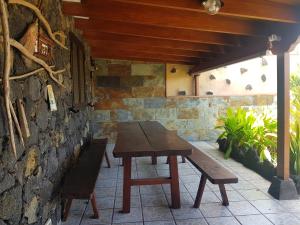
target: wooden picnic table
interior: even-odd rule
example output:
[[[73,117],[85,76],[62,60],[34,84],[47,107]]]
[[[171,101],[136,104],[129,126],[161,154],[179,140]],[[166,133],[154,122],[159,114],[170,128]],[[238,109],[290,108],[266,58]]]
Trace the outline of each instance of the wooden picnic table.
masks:
[[[123,186],[123,213],[130,213],[130,206],[131,186],[142,185],[147,185],[170,184],[171,188],[172,208],[180,208],[180,196],[178,172],[177,156],[187,156],[193,153],[191,146],[174,132],[172,132],[163,127],[160,123],[153,121],[148,121],[144,122],[123,122],[118,124],[118,132],[116,144],[113,153],[114,157],[118,157],[123,158],[124,169]],[[132,179],[131,176],[131,167],[132,157],[145,157],[148,156],[152,157],[163,156],[169,156],[169,163],[170,177],[159,177],[154,178]]]

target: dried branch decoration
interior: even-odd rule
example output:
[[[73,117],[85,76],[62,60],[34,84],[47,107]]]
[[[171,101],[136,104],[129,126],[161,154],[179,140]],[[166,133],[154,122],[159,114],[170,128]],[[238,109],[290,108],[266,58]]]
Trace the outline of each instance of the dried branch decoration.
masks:
[[[17,132],[20,138],[21,143],[24,147],[24,141],[22,131],[16,114],[10,99],[10,80],[22,79],[28,77],[45,70],[49,75],[52,80],[62,87],[64,86],[55,76],[55,75],[63,73],[66,69],[55,71],[53,71],[53,66],[49,66],[46,62],[40,59],[33,55],[32,49],[32,45],[27,46],[29,50],[23,45],[17,41],[10,38],[9,28],[8,21],[8,13],[7,6],[5,0],[0,0],[0,14],[3,35],[0,38],[0,43],[2,43],[4,48],[4,63],[3,76],[1,80],[3,87],[5,108],[7,117],[11,148],[16,159],[17,157],[16,145],[15,140],[13,122],[14,122]],[[12,58],[12,47],[16,48],[19,51],[28,59],[36,63],[42,67],[33,71],[20,75],[14,77],[10,77],[10,71],[13,65]],[[18,4],[26,7],[32,9],[42,23],[51,39],[62,48],[67,49],[65,45],[65,41],[66,37],[63,32],[59,31],[53,33],[49,24],[38,8],[32,4],[27,2],[23,0],[9,0],[8,3],[13,4]],[[34,35],[34,32],[30,34],[30,35]],[[59,36],[60,40],[57,39]]]
[[[39,8],[32,4],[23,0],[9,0],[8,3],[11,4],[16,4],[21,5],[30,9],[34,12],[45,28],[50,38],[57,44],[61,47],[65,49],[68,49],[65,44],[66,37],[63,32],[59,31],[55,32],[53,32],[49,24],[45,18],[42,14]],[[60,37],[61,40],[59,40],[58,41],[57,36]]]
[[[10,107],[10,86],[9,79],[11,66],[11,53],[10,38],[8,20],[8,14],[6,6],[4,0],[0,0],[0,4],[1,20],[3,35],[4,57],[4,61],[3,82],[4,100],[5,106],[7,119],[8,123],[8,127],[10,136],[10,141],[14,155],[17,158],[16,146],[15,143],[12,118]]]

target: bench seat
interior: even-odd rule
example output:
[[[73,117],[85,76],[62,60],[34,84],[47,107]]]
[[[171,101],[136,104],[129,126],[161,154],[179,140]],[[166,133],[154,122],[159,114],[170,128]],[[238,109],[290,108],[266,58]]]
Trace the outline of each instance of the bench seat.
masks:
[[[229,204],[228,198],[226,193],[225,184],[234,183],[238,183],[238,178],[231,172],[215,160],[210,157],[195,147],[193,147],[193,153],[186,157],[202,174],[194,206],[195,208],[199,208],[204,190],[207,179],[213,184],[219,185],[220,192],[222,197],[223,205],[228,206]]]
[[[107,139],[95,139],[88,144],[84,146],[78,161],[76,165],[66,174],[61,194],[63,199],[66,200],[64,211],[63,220],[66,221],[70,207],[73,199],[91,199],[92,204],[95,218],[99,217],[97,208],[96,203],[95,195],[94,191],[97,179],[101,166],[102,161],[106,151]]]

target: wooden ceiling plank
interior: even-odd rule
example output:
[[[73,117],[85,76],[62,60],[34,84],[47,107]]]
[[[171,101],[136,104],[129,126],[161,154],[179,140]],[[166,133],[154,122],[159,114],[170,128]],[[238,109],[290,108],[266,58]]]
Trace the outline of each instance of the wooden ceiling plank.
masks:
[[[218,55],[214,53],[201,52],[186,50],[179,49],[167,48],[148,46],[140,45],[123,42],[111,41],[103,41],[99,40],[101,41],[97,41],[97,45],[93,46],[91,46],[93,50],[97,50],[105,48],[122,49],[130,49],[136,51],[148,53],[163,53],[169,55],[183,56],[192,57],[197,57],[201,56],[201,58],[210,58],[215,57]]]
[[[196,64],[194,62],[184,61],[167,60],[165,59],[152,58],[148,57],[149,58],[143,58],[139,57],[129,56],[111,55],[100,53],[92,53],[92,58],[97,59],[107,59],[124,60],[128,60],[145,62],[162,63],[180,64],[187,65],[192,65]]]
[[[85,20],[79,19],[75,19],[75,24],[78,29],[82,30],[86,33],[96,33],[100,30],[107,33],[124,34],[146,37],[154,37],[162,39],[185,41],[199,43],[203,43],[220,45],[231,46],[239,46],[240,44],[239,38],[242,37],[237,35],[232,35],[220,34],[212,32],[207,32],[194,30],[155,26],[130,23],[115,21],[108,21],[99,19],[95,19]]]
[[[299,23],[300,19],[299,8],[286,3],[286,0],[280,2],[264,0],[253,0],[249,1],[233,0],[226,0],[224,7],[220,10],[219,15],[229,15],[235,17],[251,19],[257,19],[261,20],[282,22],[289,23]],[[204,9],[201,5],[200,0],[166,0],[162,1],[152,0],[113,0],[115,1],[125,3],[136,4],[161,7],[173,9],[179,9],[198,12],[204,12]],[[90,0],[91,3],[97,0]],[[300,5],[298,2],[298,6]],[[293,3],[296,4],[296,2]]]
[[[158,47],[178,49],[188,50],[195,51],[209,52],[216,53],[220,53],[218,54],[224,53],[224,49],[222,46],[218,46],[198,43],[193,43],[182,41],[165,40],[161,39],[144,37],[139,37],[127,35],[112,34],[110,33],[99,32],[96,34],[83,34],[84,38],[88,41],[91,46],[96,46],[98,45],[97,41],[103,40],[110,41],[114,41],[128,43],[141,45],[145,46],[146,49],[148,47],[146,46]]]
[[[177,9],[173,9],[151,6],[147,6],[136,4],[127,4],[122,2],[108,1],[97,1],[93,7],[88,4],[82,4],[66,2],[63,3],[63,12],[68,15],[85,16],[94,19],[100,18],[107,20],[130,22],[141,24],[152,25],[164,27],[179,28],[222,33],[253,36],[268,36],[273,33],[272,23],[262,22],[258,22],[249,20],[223,16],[218,15],[212,16],[202,13]],[[281,28],[281,24],[276,24],[276,30]]]
[[[246,48],[242,48],[237,51],[233,52],[232,53],[217,57],[213,60],[206,62],[202,62],[200,63],[190,70],[190,74],[197,74],[202,72],[206,72],[210,70],[216,69],[221,67],[229,65],[243,61],[253,58],[265,55],[266,54],[266,50],[265,46],[255,45],[254,46],[250,46]]]
[[[163,53],[148,53],[130,50],[125,49],[125,50],[120,49],[104,48],[100,48],[96,49],[92,49],[92,55],[96,54],[111,55],[118,55],[126,57],[126,56],[130,56],[140,58],[153,58],[170,60],[177,61],[181,61],[194,62],[206,60],[204,59],[206,58],[196,57],[178,56],[165,54]]]

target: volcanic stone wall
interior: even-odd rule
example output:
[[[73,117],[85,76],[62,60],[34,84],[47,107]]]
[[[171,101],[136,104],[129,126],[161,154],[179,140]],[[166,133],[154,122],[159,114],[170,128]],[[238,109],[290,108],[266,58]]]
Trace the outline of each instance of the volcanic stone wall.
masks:
[[[10,148],[8,131],[4,108],[2,88],[0,95],[1,105],[0,112],[0,225],[15,224],[44,224],[49,217],[55,225],[60,220],[61,210],[61,201],[59,193],[63,175],[79,153],[81,139],[85,137],[89,129],[89,107],[84,106],[75,114],[68,109],[72,107],[72,81],[70,69],[70,52],[56,46],[54,52],[54,59],[52,63],[57,69],[67,68],[62,77],[65,89],[59,87],[51,80],[45,71],[29,78],[22,80],[11,81],[11,99],[15,107],[16,98],[24,99],[25,109],[31,135],[26,141],[25,148],[19,143],[19,137],[15,135],[17,146],[17,158],[15,158]],[[32,11],[21,6],[9,6],[9,22],[11,37],[19,41],[29,26],[36,18]],[[68,36],[73,27],[73,22],[62,15],[60,0],[42,0],[41,9],[50,24],[53,31],[63,30]],[[14,50],[14,66],[11,71],[13,75],[20,74],[30,71],[38,67],[27,68],[18,51]],[[52,84],[58,110],[54,112],[50,111],[44,96],[44,91],[47,84]],[[1,60],[0,71],[3,71],[3,49],[0,50]],[[86,85],[91,86],[87,77]],[[88,99],[91,95],[87,90]],[[29,1],[36,4],[39,1]],[[89,59],[88,52],[86,58]]]

